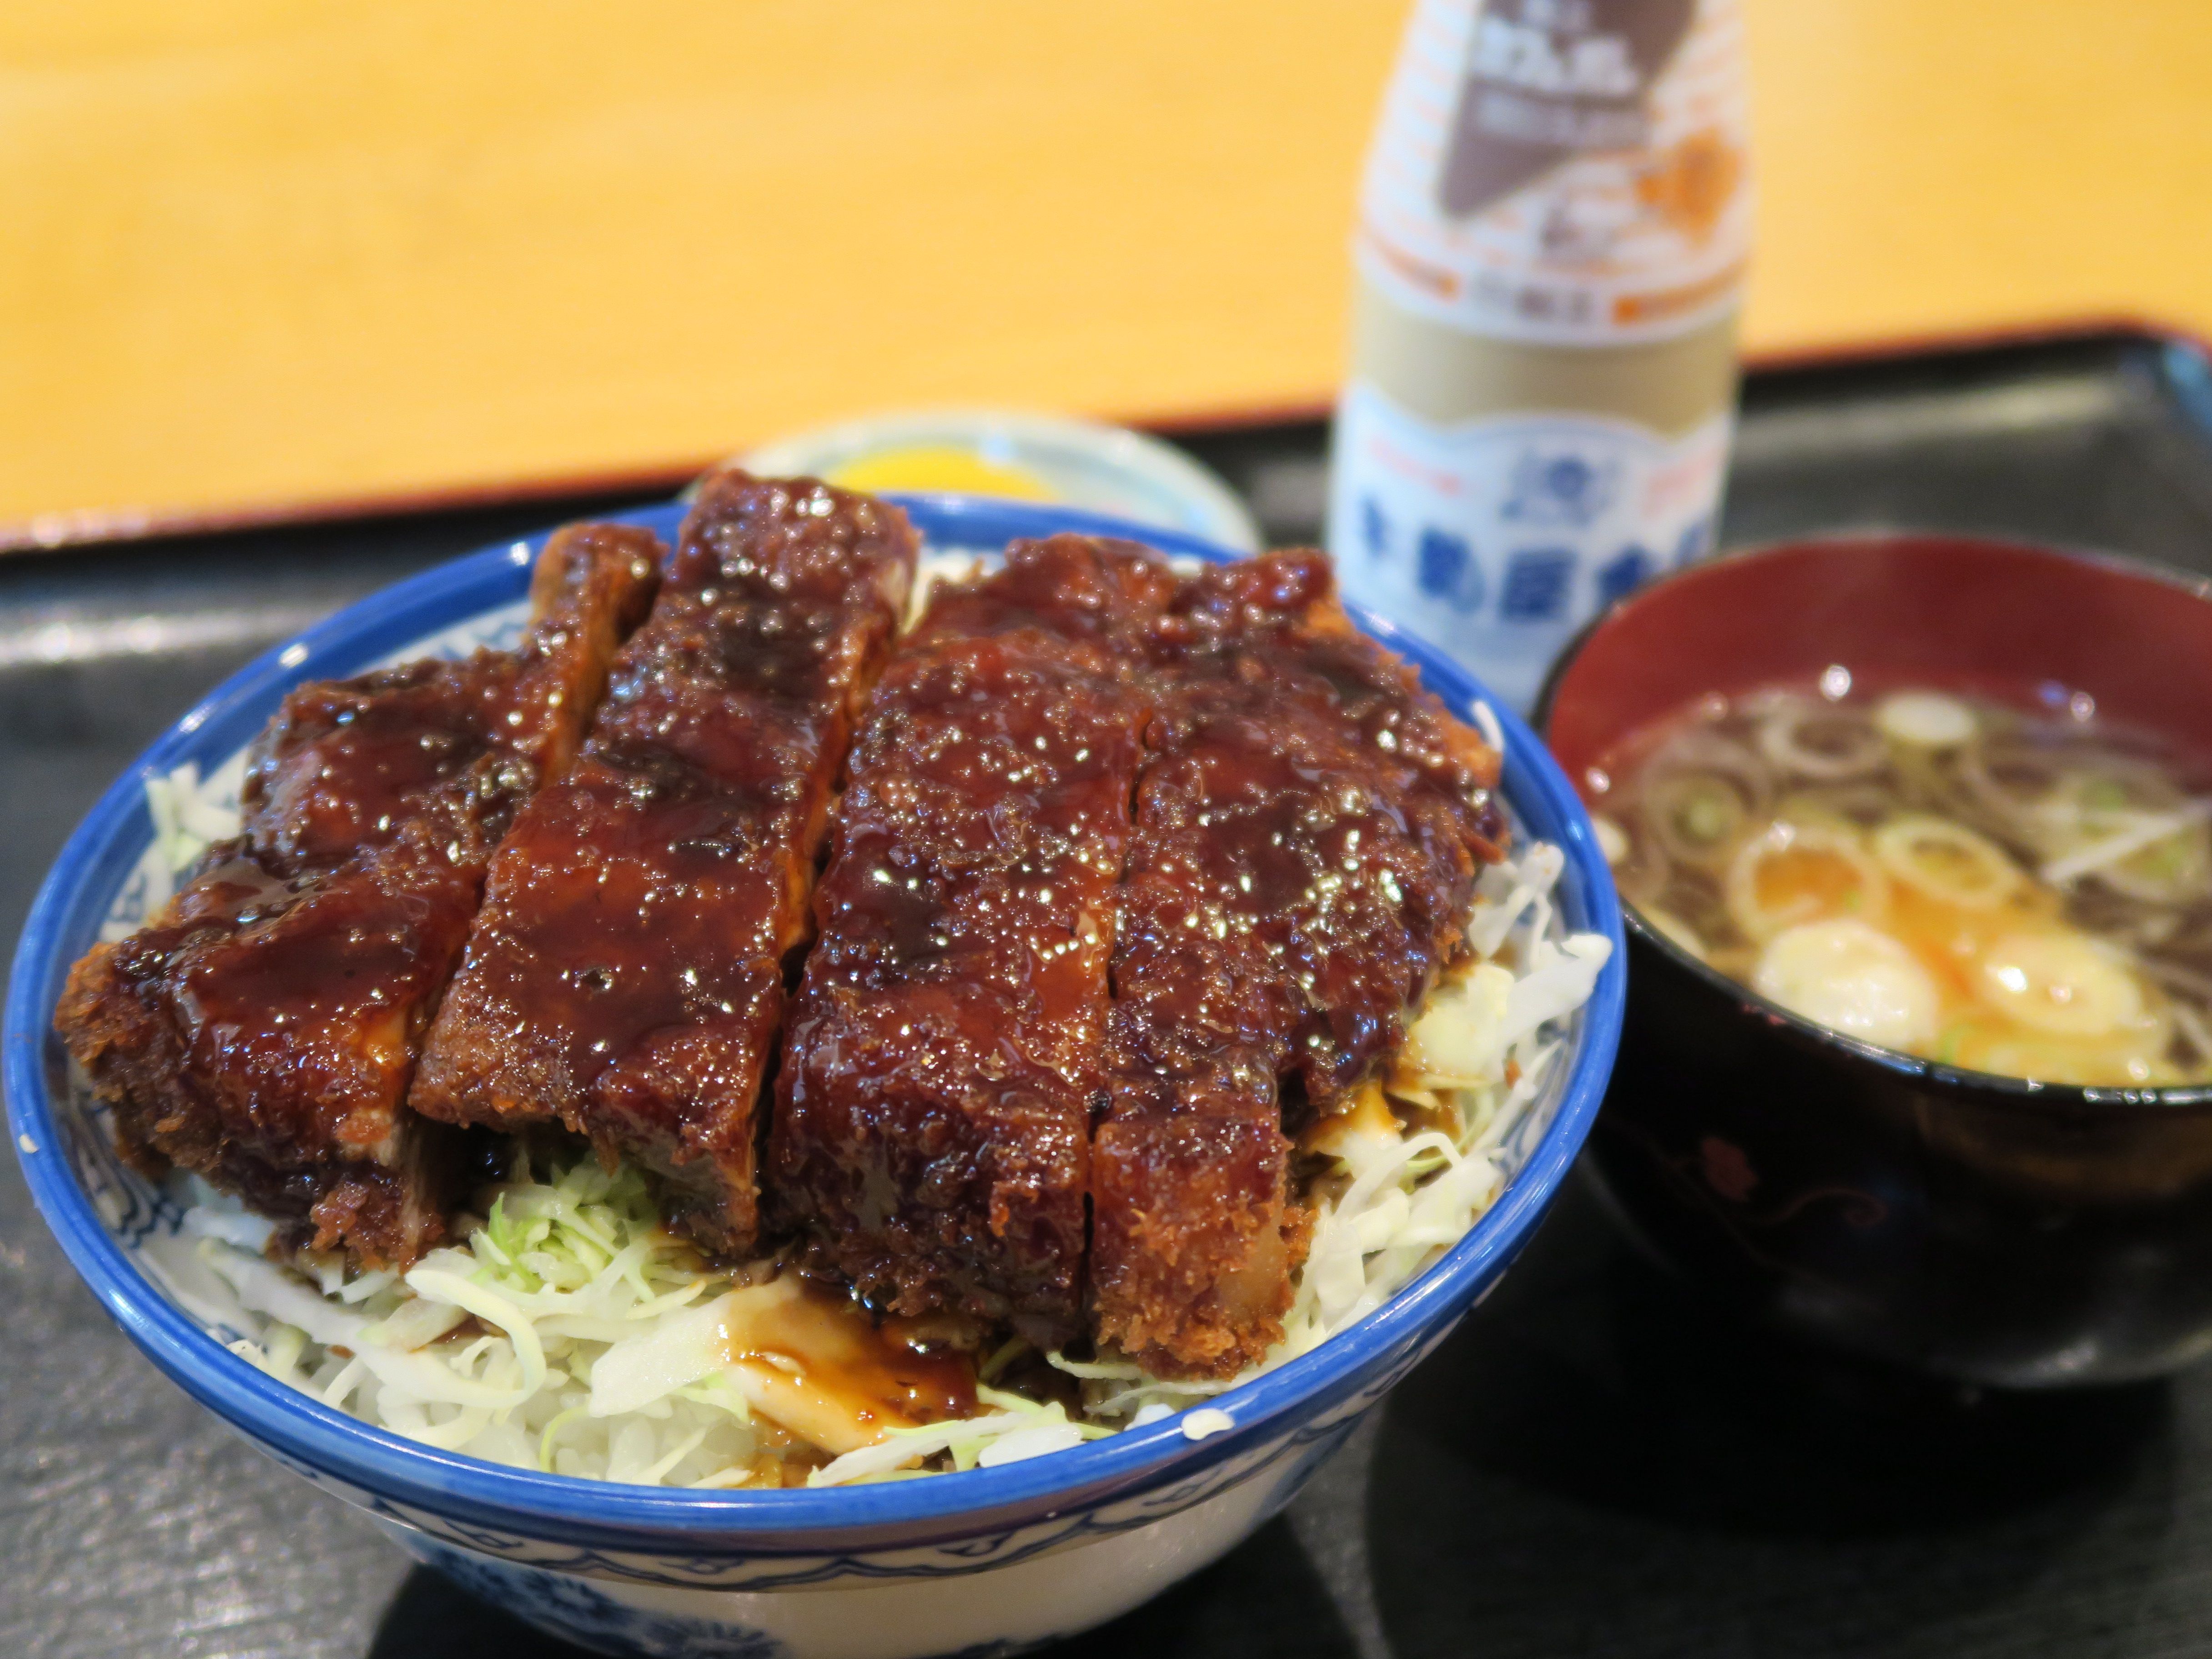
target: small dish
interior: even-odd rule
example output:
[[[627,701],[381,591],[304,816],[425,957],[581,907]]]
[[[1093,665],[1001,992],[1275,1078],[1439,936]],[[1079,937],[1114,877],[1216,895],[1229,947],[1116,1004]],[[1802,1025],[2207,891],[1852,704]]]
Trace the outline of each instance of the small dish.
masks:
[[[1258,528],[1241,501],[1219,477],[1177,447],[1131,428],[1055,416],[990,410],[948,410],[869,416],[774,441],[743,457],[743,464],[760,476],[818,476],[843,487],[878,493],[951,490],[1045,502],[1116,516],[1201,538],[1237,551],[1256,551],[1263,545]]]
[[[117,1322],[163,1371],[284,1467],[363,1510],[407,1551],[531,1622],[588,1646],[623,1653],[850,1656],[1010,1651],[1109,1619],[1226,1551],[1267,1518],[1503,1273],[1551,1203],[1589,1128],[1612,1060],[1624,998],[1618,911],[1591,827],[1571,787],[1528,730],[1504,711],[1505,799],[1528,833],[1558,843],[1566,858],[1558,897],[1568,925],[1616,941],[1547,1097],[1510,1140],[1509,1186],[1473,1231],[1425,1274],[1360,1324],[1194,1413],[1024,1462],[882,1485],[757,1492],[673,1491],[541,1475],[444,1453],[374,1428],[267,1377],[228,1349],[159,1260],[182,1221],[176,1202],[119,1164],[97,1107],[73,1086],[51,1022],[63,977],[103,926],[131,926],[145,907],[135,875],[154,836],[143,784],[191,762],[211,777],[251,739],[290,685],[433,650],[463,650],[511,636],[538,540],[462,557],[362,603],[260,659],[179,721],[103,798],[64,851],[37,901],[14,963],[3,1041],[11,1133],[35,1200],[74,1264]],[[1057,507],[944,495],[902,498],[932,551],[998,550],[1011,538],[1069,531],[1142,538],[1171,555],[1220,559],[1228,550],[1194,538]],[[1437,654],[1362,617],[1461,714],[1484,693]],[[629,516],[670,536],[683,509],[672,503]]]
[[[1710,968],[1630,910],[1631,995],[1620,1061],[1592,1143],[1593,1163],[1619,1218],[1650,1254],[1728,1301],[1784,1329],[1947,1376],[2013,1387],[2098,1383],[2161,1376],[2212,1350],[2212,1088],[2131,1090],[2051,1085],[1966,1071],[1863,1043],[1790,1012]],[[1812,540],[1732,556],[1668,578],[1627,599],[1595,623],[1551,673],[1536,717],[1567,773],[1590,793],[1590,769],[1630,732],[1706,696],[1814,678],[1832,665],[1894,684],[2041,684],[2061,702],[2087,692],[2100,713],[2212,751],[2212,586],[2121,561],[1959,536],[1898,534]]]

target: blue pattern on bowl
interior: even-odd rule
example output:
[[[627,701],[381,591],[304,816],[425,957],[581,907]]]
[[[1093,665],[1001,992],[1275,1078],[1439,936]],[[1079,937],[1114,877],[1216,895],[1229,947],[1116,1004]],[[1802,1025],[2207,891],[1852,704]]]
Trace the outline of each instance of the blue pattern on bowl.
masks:
[[[465,1550],[426,1540],[417,1557],[483,1599],[527,1622],[567,1638],[635,1653],[650,1659],[793,1659],[789,1646],[770,1633],[732,1622],[643,1611],[616,1599],[588,1579],[498,1560]]]
[[[1607,935],[1616,946],[1545,1101],[1515,1132],[1504,1152],[1512,1178],[1494,1206],[1444,1259],[1358,1326],[1214,1402],[1235,1427],[1194,1443],[1175,1419],[1038,1459],[919,1481],[811,1491],[703,1492],[605,1485],[506,1468],[418,1445],[321,1405],[233,1356],[149,1251],[179,1227],[179,1206],[116,1158],[100,1109],[72,1082],[50,1019],[66,970],[103,930],[135,923],[156,896],[140,868],[154,833],[143,784],[191,762],[209,776],[252,739],[289,686],[416,654],[512,642],[538,538],[467,556],[362,602],[241,671],[171,729],[103,797],[63,852],[36,902],[16,957],[6,1014],[3,1060],[11,1127],[34,1197],[74,1264],[132,1340],[177,1382],[293,1471],[368,1511],[411,1549],[487,1589],[556,1578],[567,1600],[501,1589],[497,1598],[580,1641],[632,1653],[769,1653],[790,1607],[811,1650],[896,1654],[1035,1640],[1079,1628],[1036,1601],[1066,1593],[1018,1590],[1025,1566],[1072,1547],[1103,1547],[1122,1562],[1112,1593],[1079,1615],[1085,1623],[1120,1610],[1220,1553],[1265,1519],[1502,1273],[1553,1197],[1595,1115],[1618,1036],[1624,995],[1620,916],[1601,854],[1571,787],[1524,726],[1493,702],[1507,740],[1504,795],[1528,833],[1560,844],[1567,857],[1558,899],[1569,926]],[[1182,556],[1231,556],[1194,538],[1065,509],[958,496],[901,496],[933,551],[997,551],[1008,539],[1066,530],[1127,536]],[[1360,623],[1419,667],[1428,687],[1464,714],[1481,689],[1446,658],[1375,618]],[[823,1596],[881,1595],[885,1585],[929,1592],[887,1631],[878,1611],[855,1614],[850,1640],[823,1634]],[[683,508],[672,503],[623,516],[672,538]],[[644,1624],[590,1624],[611,1596]]]

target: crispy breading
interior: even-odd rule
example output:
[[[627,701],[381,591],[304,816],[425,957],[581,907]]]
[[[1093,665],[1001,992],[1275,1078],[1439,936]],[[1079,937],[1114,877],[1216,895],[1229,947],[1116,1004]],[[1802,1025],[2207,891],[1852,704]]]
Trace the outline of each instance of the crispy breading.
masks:
[[[532,800],[497,855],[463,964],[430,1034],[410,1103],[427,1117],[507,1129],[556,1119],[653,1173],[675,1223],[724,1252],[747,1251],[757,1237],[756,1108],[782,1016],[786,958],[805,942],[814,867],[853,720],[889,650],[913,573],[917,539],[899,509],[807,480],[759,480],[732,469],[708,478],[685,522],[652,616],[622,651],[581,756],[562,781]]]
[[[1173,593],[1173,575],[1157,555],[1130,546],[1063,537],[1012,547],[1004,568],[979,582],[942,589],[879,683],[853,755],[833,857],[817,894],[818,934],[791,1020],[770,1143],[769,1171],[783,1212],[809,1233],[817,1261],[833,1266],[872,1301],[908,1315],[951,1309],[1014,1323],[1042,1345],[1055,1346],[1079,1331],[1091,1101],[1098,1094],[1115,894],[1149,702],[1117,641]]]
[[[618,640],[643,614],[656,580],[654,538],[625,526],[582,526],[560,532],[541,556],[533,586],[534,617],[520,651],[424,663],[295,690],[257,746],[246,790],[244,833],[210,851],[161,917],[123,942],[99,946],[72,970],[56,1024],[114,1114],[125,1152],[149,1170],[175,1164],[237,1194],[322,1249],[343,1247],[365,1260],[405,1263],[437,1239],[465,1177],[460,1139],[402,1109],[422,1035],[468,932],[491,852],[520,800],[571,753]]]
[[[1279,554],[1208,570],[1188,581],[1149,641],[1158,712],[1150,730],[1123,888],[1107,1064],[1110,1101],[1092,1147],[1092,1298],[1098,1334],[1161,1375],[1233,1376],[1279,1340],[1308,1225],[1289,1188],[1290,1126],[1340,1097],[1395,1048],[1402,1018],[1453,954],[1480,862],[1498,857],[1504,822],[1492,795],[1498,763],[1389,653],[1351,628],[1319,555]]]

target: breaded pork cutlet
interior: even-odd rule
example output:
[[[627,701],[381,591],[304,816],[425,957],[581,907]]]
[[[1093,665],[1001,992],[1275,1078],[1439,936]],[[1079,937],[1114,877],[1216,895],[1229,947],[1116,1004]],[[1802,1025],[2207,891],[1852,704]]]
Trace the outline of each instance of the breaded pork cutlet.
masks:
[[[1109,1102],[1092,1146],[1091,1297],[1097,1334],[1161,1375],[1228,1376],[1256,1360],[1280,1337],[1308,1224],[1289,1188],[1290,1129],[1372,1073],[1399,1040],[1401,1020],[1455,951],[1480,866],[1499,856],[1504,823],[1492,798],[1498,757],[1420,690],[1408,670],[1350,626],[1319,555],[1281,554],[1210,569],[1188,582],[1150,642],[1155,703],[1123,883],[1106,1065]]]
[[[568,763],[618,642],[645,613],[657,579],[656,539],[630,527],[585,525],[556,534],[534,572],[532,621],[520,651],[422,663],[294,691],[255,750],[244,792],[241,836],[211,848],[161,915],[127,939],[98,947],[74,969],[56,1018],[65,1042],[113,1111],[123,1150],[149,1173],[173,1164],[201,1175],[322,1249],[342,1247],[368,1261],[405,1264],[438,1238],[463,1171],[456,1138],[428,1133],[401,1109],[422,1032],[466,936],[492,851],[522,799]]]
[[[808,480],[762,480],[732,469],[708,477],[684,524],[652,615],[620,653],[581,756],[562,782],[532,799],[499,852],[463,963],[431,1032],[410,1099],[417,1112],[445,1122],[513,1129],[556,1121],[652,1173],[673,1222],[725,1253],[750,1250],[757,1236],[756,1109],[784,1013],[786,959],[807,939],[815,866],[852,725],[890,647],[917,558],[915,534],[898,508]]]
[[[781,1211],[811,1239],[815,1261],[835,1267],[874,1304],[915,1316],[950,1309],[1014,1325],[1042,1346],[1059,1346],[1081,1329],[1091,1109],[1099,1091],[1116,896],[1149,705],[1125,645],[1174,593],[1172,572],[1147,550],[1066,536],[1012,547],[1003,569],[974,584],[943,586],[878,685],[853,754],[831,860],[816,896],[818,934],[791,1018],[769,1147],[769,1177]]]

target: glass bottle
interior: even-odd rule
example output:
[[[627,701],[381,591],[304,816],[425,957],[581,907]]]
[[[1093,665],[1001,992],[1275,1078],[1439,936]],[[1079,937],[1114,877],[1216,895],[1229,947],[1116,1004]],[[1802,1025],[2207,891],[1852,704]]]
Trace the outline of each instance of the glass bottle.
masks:
[[[1410,23],[1367,164],[1357,238],[1351,370],[1336,415],[1328,541],[1346,592],[1453,653],[1517,708],[1528,706],[1553,658],[1589,617],[1653,574],[1704,556],[1713,543],[1736,396],[1735,328],[1751,229],[1747,89],[1739,0],[1419,0]]]

